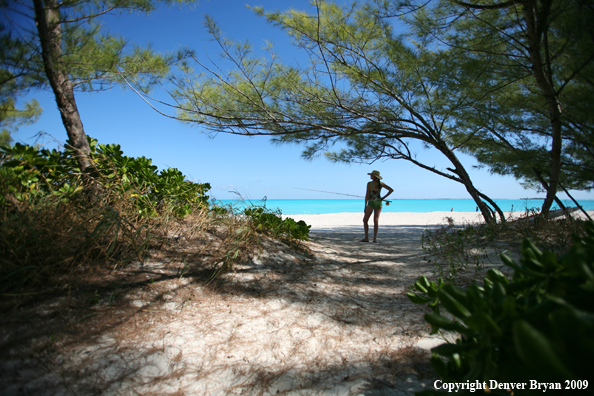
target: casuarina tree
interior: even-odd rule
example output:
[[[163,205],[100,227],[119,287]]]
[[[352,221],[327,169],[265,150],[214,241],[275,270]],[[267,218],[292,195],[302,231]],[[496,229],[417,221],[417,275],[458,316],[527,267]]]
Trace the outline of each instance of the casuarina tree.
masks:
[[[547,214],[559,189],[590,189],[594,186],[592,100],[594,92],[594,7],[590,1],[532,0],[496,1],[490,0],[478,1],[441,0],[436,2],[385,3],[379,15],[406,14],[418,40],[429,46],[447,50],[451,67],[461,72],[457,74],[443,74],[441,89],[449,102],[465,98],[468,104],[451,115],[454,122],[450,138],[492,171],[501,174],[511,174],[529,186],[547,191],[541,210]]]
[[[187,69],[171,81],[177,86],[172,92],[178,108],[177,118],[213,131],[245,135],[270,135],[276,142],[305,144],[304,156],[310,158],[323,152],[330,160],[350,162],[371,162],[384,159],[403,159],[462,184],[476,203],[487,223],[495,221],[494,208],[503,220],[503,214],[492,201],[475,187],[468,172],[457,154],[460,148],[450,137],[452,122],[450,114],[467,103],[463,97],[455,102],[446,102],[438,88],[441,73],[453,72],[444,68],[436,69],[434,51],[409,40],[395,30],[397,17],[378,17],[378,5],[371,2],[344,7],[325,1],[314,1],[311,14],[303,11],[267,12],[260,8],[253,9],[291,37],[302,57],[293,64],[284,64],[270,46],[264,56],[255,52],[249,43],[234,41],[223,34],[215,21],[206,17],[206,25],[214,41],[219,44],[223,59],[219,64],[208,64],[196,59],[199,75]],[[412,153],[411,146],[419,142],[444,157],[451,164],[442,170],[421,161]],[[339,151],[332,151],[332,145],[338,145]]]
[[[183,52],[167,55],[158,55],[149,47],[129,46],[123,38],[102,33],[100,21],[105,15],[136,11],[151,12],[159,2],[148,0],[108,0],[102,1],[80,0],[24,0],[16,2],[1,2],[2,11],[8,16],[7,24],[4,28],[3,37],[19,49],[3,59],[3,69],[2,84],[10,83],[19,91],[35,88],[50,89],[53,93],[71,146],[74,150],[81,170],[88,173],[92,165],[89,156],[90,150],[87,138],[74,96],[76,91],[101,91],[124,82],[124,77],[133,80],[145,90],[158,79],[163,77],[172,63],[185,56]]]

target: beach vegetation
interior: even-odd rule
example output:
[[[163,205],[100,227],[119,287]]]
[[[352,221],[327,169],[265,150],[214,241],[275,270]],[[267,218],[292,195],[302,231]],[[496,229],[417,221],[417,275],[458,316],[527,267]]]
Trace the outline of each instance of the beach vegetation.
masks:
[[[92,171],[91,149],[78,110],[75,97],[75,91],[93,92],[109,89],[115,85],[126,86],[125,79],[131,79],[145,92],[167,73],[172,64],[181,60],[188,54],[186,50],[167,55],[156,54],[151,47],[130,46],[125,39],[103,32],[98,18],[105,15],[136,11],[148,13],[154,9],[157,1],[134,0],[125,2],[113,1],[100,2],[82,1],[33,0],[25,2],[2,2],[1,7],[10,23],[0,25],[0,39],[2,43],[2,54],[0,103],[4,103],[20,94],[36,89],[47,89],[53,93],[72,149],[76,154],[75,159],[86,178]],[[84,186],[96,198],[102,188],[96,183],[89,183]]]
[[[98,143],[95,139],[88,139],[95,176],[106,190],[102,200],[90,204],[85,195],[85,178],[76,158],[76,153],[70,144],[63,151],[42,149],[17,143],[13,146],[4,146],[0,148],[3,161],[0,167],[0,208],[2,215],[0,222],[0,288],[3,292],[42,285],[52,273],[62,274],[92,263],[111,261],[115,266],[124,265],[131,260],[143,260],[148,248],[158,241],[159,228],[168,229],[167,223],[175,219],[182,219],[193,212],[199,212],[208,207],[206,194],[211,185],[187,181],[178,169],[169,169],[160,171],[145,157],[132,158],[124,155],[119,145]]]
[[[309,231],[311,227],[302,220],[297,222],[291,218],[282,218],[281,213],[268,211],[262,207],[251,207],[245,209],[244,213],[252,224],[255,229],[268,234],[276,238],[283,237],[298,240],[309,240]]]
[[[42,149],[22,144],[1,147],[0,183],[0,292],[5,296],[28,296],[59,289],[63,284],[84,278],[100,268],[110,267],[114,270],[135,262],[143,263],[155,252],[166,251],[183,240],[203,238],[209,233],[216,240],[205,255],[209,259],[194,263],[204,282],[211,282],[257,249],[260,234],[291,241],[308,239],[309,226],[259,208],[246,209],[245,213],[239,214],[227,208],[210,205],[207,194],[211,184],[190,182],[179,170],[172,168],[159,171],[149,158],[125,156],[118,144],[102,144],[89,137],[94,177],[105,189],[100,199],[91,202],[86,198],[85,178],[76,158],[76,151],[67,143],[63,151]],[[182,250],[178,255],[187,256]]]
[[[424,230],[421,241],[421,243],[424,253],[430,256],[437,276],[449,280],[454,280],[461,273],[467,271],[469,267],[478,270],[481,268],[481,259],[486,257],[486,250],[479,234],[472,225],[463,230],[452,230],[453,226],[449,226],[434,230]]]
[[[182,173],[173,167],[159,172],[151,160],[141,156],[136,158],[125,156],[118,144],[99,144],[96,139],[87,137],[95,174],[102,179],[102,185],[106,188],[110,188],[115,195],[129,197],[135,216],[142,217],[158,215],[162,208],[171,208],[175,216],[182,218],[189,214],[195,206],[207,205],[208,198],[206,194],[210,189],[209,183],[194,183],[186,180]],[[61,201],[78,199],[83,193],[83,182],[75,151],[68,141],[63,151],[42,149],[18,143],[13,146],[2,146],[0,152],[5,158],[0,171],[2,178],[2,194],[0,198],[0,205],[6,205],[13,200],[20,208],[35,204],[36,200],[50,195]],[[114,198],[104,197],[107,203]]]
[[[546,215],[555,202],[563,209],[563,204],[556,196],[558,190],[579,189],[591,190],[593,177],[592,170],[592,120],[589,100],[583,99],[594,94],[591,81],[594,71],[592,40],[594,8],[583,2],[545,1],[510,2],[498,1],[471,2],[440,0],[425,6],[418,2],[392,8],[403,13],[415,32],[415,37],[426,46],[445,48],[447,55],[440,54],[435,60],[454,69],[455,73],[442,73],[439,88],[441,100],[458,103],[462,96],[468,100],[469,106],[449,109],[453,123],[448,137],[462,150],[474,156],[482,166],[497,174],[512,175],[529,188],[547,192],[541,209]]]
[[[519,256],[521,252],[521,241],[528,238],[540,249],[562,254],[570,248],[573,235],[585,236],[585,229],[586,221],[569,217],[560,219],[549,219],[533,208],[517,218],[509,218],[505,223],[491,224],[465,224],[457,225],[453,223],[435,230],[424,230],[421,241],[423,250],[434,266],[436,276],[454,283],[459,282],[463,283],[476,276],[488,266],[497,262],[496,258],[500,253],[507,251],[515,257]],[[468,274],[469,270],[473,270],[473,274]]]
[[[509,277],[495,268],[489,270],[481,285],[473,284],[463,289],[442,280],[433,283],[421,276],[414,285],[414,292],[408,292],[409,299],[414,303],[428,306],[432,312],[425,315],[425,319],[432,329],[433,334],[444,331],[454,333],[457,339],[433,348],[431,362],[436,372],[444,382],[462,383],[467,381],[528,383],[532,381],[564,384],[573,380],[584,380],[592,384],[594,376],[586,363],[594,353],[591,335],[594,329],[594,223],[585,223],[585,235],[575,236],[568,251],[562,255],[540,249],[528,239],[523,239],[520,258],[518,262],[505,253],[500,256],[502,263],[514,273]],[[531,390],[518,389],[514,394],[532,394]],[[423,391],[417,395],[439,394],[439,391]]]

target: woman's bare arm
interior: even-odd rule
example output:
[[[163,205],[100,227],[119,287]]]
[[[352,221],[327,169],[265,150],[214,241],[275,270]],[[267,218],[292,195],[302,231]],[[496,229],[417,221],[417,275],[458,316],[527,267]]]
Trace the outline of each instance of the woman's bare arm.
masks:
[[[383,183],[381,183],[382,187],[386,188],[388,190],[387,194],[381,199],[385,200],[385,198],[387,198],[394,190],[390,187]]]

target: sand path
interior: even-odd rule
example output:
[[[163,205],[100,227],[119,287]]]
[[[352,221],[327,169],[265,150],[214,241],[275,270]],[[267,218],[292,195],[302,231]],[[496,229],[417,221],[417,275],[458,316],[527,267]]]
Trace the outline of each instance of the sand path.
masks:
[[[417,346],[427,342],[428,329],[422,317],[426,310],[409,302],[405,293],[419,275],[432,275],[432,265],[425,259],[420,243],[422,226],[384,225],[378,244],[357,242],[361,237],[361,226],[344,224],[333,228],[314,226],[311,241],[304,244],[310,252],[298,252],[278,242],[263,238],[261,252],[226,276],[218,289],[209,290],[193,282],[191,278],[170,273],[171,263],[151,261],[131,269],[145,274],[150,283],[123,294],[113,307],[104,299],[73,328],[89,330],[92,336],[78,337],[75,331],[54,341],[47,353],[38,353],[33,360],[14,349],[3,358],[0,378],[6,385],[0,395],[36,394],[41,395],[146,395],[150,394],[201,395],[407,395],[432,386],[426,351]],[[61,301],[53,301],[39,309],[51,320],[66,320],[57,314]],[[2,338],[7,343],[19,330],[14,324],[2,326]],[[46,334],[38,340],[33,337],[31,343],[47,346]]]
[[[476,213],[443,212],[427,214],[383,214],[378,244],[357,242],[362,237],[361,214],[347,214],[290,216],[312,224],[311,241],[303,244],[306,249],[297,250],[274,240],[261,238],[261,251],[226,275],[216,289],[202,287],[200,277],[188,273],[179,253],[191,253],[197,246],[180,244],[176,261],[156,258],[112,272],[89,284],[83,301],[58,297],[22,308],[0,318],[0,395],[286,395],[411,395],[422,389],[433,389],[427,349],[440,340],[428,336],[428,328],[423,319],[426,310],[409,302],[405,293],[419,275],[433,276],[433,267],[421,249],[421,236],[424,229],[447,223],[448,216],[458,223],[476,221]]]

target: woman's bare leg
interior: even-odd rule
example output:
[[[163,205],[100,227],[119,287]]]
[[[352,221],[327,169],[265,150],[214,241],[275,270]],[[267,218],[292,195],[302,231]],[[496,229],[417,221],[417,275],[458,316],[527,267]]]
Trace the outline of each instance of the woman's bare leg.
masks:
[[[382,207],[379,208],[374,210],[374,235],[373,242],[377,242],[377,236],[379,225],[379,219],[382,208]]]
[[[368,205],[365,209],[364,216],[363,220],[364,226],[365,237],[364,237],[363,241],[368,241],[369,239],[368,234],[369,228],[368,221],[371,216],[373,209],[369,206]]]

